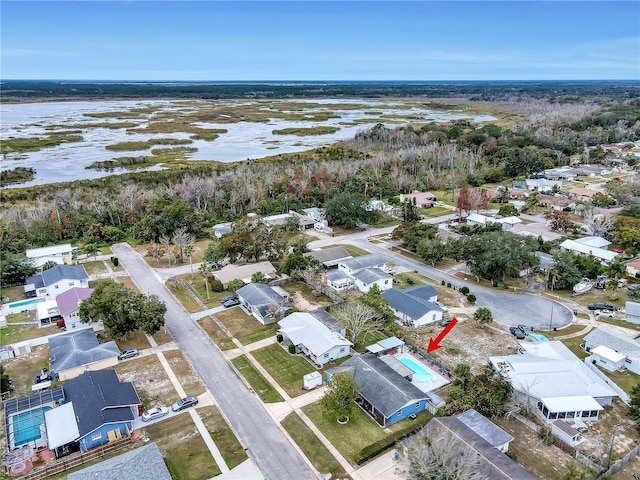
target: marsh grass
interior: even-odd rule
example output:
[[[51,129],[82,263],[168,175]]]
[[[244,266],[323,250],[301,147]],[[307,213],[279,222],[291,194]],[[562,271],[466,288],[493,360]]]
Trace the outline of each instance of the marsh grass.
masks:
[[[19,152],[32,152],[47,148],[54,147],[64,143],[80,142],[85,139],[79,135],[68,135],[52,134],[47,137],[41,138],[11,138],[3,140],[0,146],[0,154]]]
[[[328,134],[332,134],[338,131],[340,129],[337,127],[323,126],[315,126],[317,127],[303,128],[292,128],[276,129],[271,132],[275,135],[287,135],[308,136],[323,135]]]

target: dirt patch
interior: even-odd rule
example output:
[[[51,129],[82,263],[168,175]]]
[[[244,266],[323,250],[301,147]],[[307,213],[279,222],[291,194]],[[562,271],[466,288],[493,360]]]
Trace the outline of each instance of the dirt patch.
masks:
[[[35,376],[39,373],[41,369],[49,367],[48,361],[50,356],[50,350],[48,344],[33,348],[31,352],[21,355],[10,360],[3,364],[7,374],[10,376],[15,386],[13,397],[27,396],[32,394],[31,385],[33,385]],[[53,386],[57,386],[55,381]]]
[[[456,316],[459,321],[441,343],[442,348],[432,353],[434,356],[452,368],[461,363],[468,363],[474,373],[479,373],[482,367],[486,365],[488,357],[514,354],[519,346],[514,337],[509,334],[491,326],[481,327],[471,320]],[[420,328],[416,334],[418,344],[426,349],[431,337],[436,337],[443,329],[438,325],[432,325],[424,328]]]
[[[166,359],[181,385],[187,395],[197,396],[205,392],[205,390],[199,377],[193,369],[182,353],[178,350],[163,352]]]
[[[291,300],[297,310],[306,312],[315,310],[319,309],[323,307],[323,305],[309,302],[302,294],[300,291],[296,291],[291,298]]]
[[[125,381],[132,382],[138,394],[146,407],[150,407],[160,405],[166,406],[179,398],[179,396],[162,365],[156,355],[148,355],[150,356],[139,357],[126,362],[122,363],[115,368],[121,381]]]

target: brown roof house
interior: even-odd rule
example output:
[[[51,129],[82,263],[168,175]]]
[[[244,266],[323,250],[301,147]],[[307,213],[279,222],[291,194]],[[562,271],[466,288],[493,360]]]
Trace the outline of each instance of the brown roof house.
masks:
[[[436,200],[436,196],[430,192],[413,192],[406,194],[400,194],[399,198],[401,202],[410,202],[415,200],[417,207],[422,208],[428,208],[432,206]]]
[[[539,194],[538,199],[538,203],[542,206],[547,206],[555,210],[562,210],[567,207],[571,208],[575,207],[574,201],[566,197],[558,195],[553,195]]]
[[[243,280],[245,284],[251,282],[252,275],[259,272],[265,275],[266,279],[272,279],[276,272],[275,267],[268,261],[265,261],[256,263],[240,265],[233,264],[227,265],[221,269],[212,274],[222,283],[225,288],[228,286],[228,283],[235,279]]]

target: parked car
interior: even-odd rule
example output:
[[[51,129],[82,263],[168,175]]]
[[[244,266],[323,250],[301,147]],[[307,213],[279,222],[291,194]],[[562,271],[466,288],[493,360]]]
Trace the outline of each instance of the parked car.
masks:
[[[198,400],[197,397],[192,396],[188,396],[181,399],[172,405],[171,408],[174,411],[179,411],[188,408],[197,404],[198,404]]]
[[[228,300],[223,303],[223,306],[226,308],[232,307],[240,304],[240,300],[238,298],[234,298],[229,300]]]
[[[126,350],[122,352],[121,353],[118,357],[119,360],[122,360],[135,357],[139,355],[139,352],[137,348],[132,348]]]
[[[445,327],[451,323],[452,319],[446,317],[441,319],[440,324],[443,327]]]
[[[517,326],[526,334],[528,332],[533,332],[533,327],[520,324],[520,325]]]
[[[526,335],[524,331],[518,327],[510,327],[510,333],[516,337],[516,339],[525,339],[526,337]]]
[[[595,303],[590,303],[588,306],[589,310],[604,310],[613,311],[615,310],[614,306],[601,302],[597,302]]]
[[[598,310],[594,313],[599,316],[602,317],[615,318],[616,314],[615,311],[603,310]]]
[[[142,421],[148,422],[148,421],[152,420],[166,416],[169,412],[169,408],[162,406],[158,406],[160,407],[155,407],[148,410],[144,412],[141,416]]]
[[[635,284],[630,284],[627,288],[628,290],[633,291],[640,289],[640,283],[633,283]]]
[[[231,294],[226,296],[221,299],[221,303],[223,303],[223,304],[228,301],[237,299],[238,298],[236,294]]]

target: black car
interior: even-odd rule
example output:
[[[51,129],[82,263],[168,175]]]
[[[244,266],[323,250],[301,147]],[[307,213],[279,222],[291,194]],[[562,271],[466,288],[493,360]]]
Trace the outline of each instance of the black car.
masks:
[[[589,310],[604,310],[613,311],[616,309],[612,305],[601,302],[597,302],[595,303],[590,303],[588,306]]]
[[[524,339],[526,338],[526,334],[525,333],[521,328],[517,327],[510,327],[510,333],[516,337],[516,339]]]
[[[198,398],[193,396],[189,396],[181,399],[172,405],[171,408],[174,411],[179,411],[188,408],[197,404],[198,404]]]

